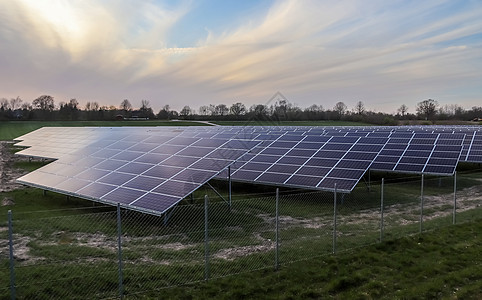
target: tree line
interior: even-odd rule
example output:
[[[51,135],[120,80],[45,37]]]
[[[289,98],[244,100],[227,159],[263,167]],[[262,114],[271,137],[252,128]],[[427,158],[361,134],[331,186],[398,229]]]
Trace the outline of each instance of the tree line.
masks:
[[[248,107],[239,101],[231,105],[217,104],[202,105],[197,110],[185,105],[180,111],[172,110],[169,105],[164,105],[157,114],[152,110],[149,100],[142,100],[138,108],[134,108],[128,99],[122,100],[118,107],[101,105],[97,102],[87,102],[83,108],[75,98],[56,104],[53,97],[49,95],[42,95],[31,102],[23,101],[20,97],[8,99],[4,98],[0,99],[0,120],[120,120],[128,118],[135,119],[154,119],[167,120],[174,119],[197,120],[211,120],[246,121],[251,120],[294,121],[336,120],[355,121],[383,125],[396,125],[402,120],[424,120],[432,122],[436,120],[479,120],[482,116],[482,107],[475,106],[470,109],[466,109],[456,104],[440,106],[436,100],[429,99],[418,102],[412,114],[404,103],[398,108],[396,113],[392,114],[368,110],[362,101],[358,101],[354,107],[350,109],[344,102],[338,102],[331,108],[325,108],[321,105],[316,104],[303,108],[285,99],[279,99],[270,105],[260,104],[255,104]]]

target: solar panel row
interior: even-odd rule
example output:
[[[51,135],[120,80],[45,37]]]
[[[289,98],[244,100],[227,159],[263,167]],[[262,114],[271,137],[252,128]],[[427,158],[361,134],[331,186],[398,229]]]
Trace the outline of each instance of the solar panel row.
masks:
[[[93,128],[44,128],[18,138],[21,142],[16,145],[30,146],[18,154],[58,159],[59,160],[21,178],[20,182],[111,204],[119,202],[130,208],[156,213],[163,212],[215,176],[227,178],[226,167],[236,161],[231,167],[233,180],[287,186],[331,190],[336,186],[339,191],[350,192],[368,169],[414,173],[453,174],[459,159],[480,159],[480,128],[376,127],[195,127],[145,127]]]

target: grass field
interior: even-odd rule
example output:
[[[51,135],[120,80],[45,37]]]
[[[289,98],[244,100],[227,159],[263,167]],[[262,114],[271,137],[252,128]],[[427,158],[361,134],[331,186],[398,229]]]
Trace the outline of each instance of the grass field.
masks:
[[[192,205],[189,199],[176,209],[166,226],[161,218],[128,211],[122,211],[123,252],[125,292],[128,298],[169,298],[186,299],[279,298],[284,299],[307,298],[402,298],[406,299],[447,298],[478,299],[481,293],[480,252],[481,208],[460,211],[458,221],[474,223],[451,227],[451,178],[426,178],[426,232],[412,237],[396,238],[418,232],[418,202],[419,182],[415,180],[386,185],[386,242],[378,245],[378,227],[379,185],[374,181],[371,193],[363,186],[344,198],[338,209],[338,255],[332,256],[332,193],[302,193],[292,190],[282,190],[280,204],[281,270],[274,273],[274,204],[273,189],[234,183],[233,207],[230,211],[226,204],[207,189],[198,190]],[[13,212],[15,239],[17,292],[18,298],[92,298],[115,297],[117,292],[116,217],[114,207],[93,206],[91,202],[48,192],[45,196],[40,189],[27,188],[0,194],[14,199],[16,205],[0,207],[0,215],[5,216],[10,208]],[[210,194],[209,233],[211,281],[202,284],[204,276],[204,211],[202,200],[204,194]],[[8,263],[3,248],[0,255],[0,298],[8,298]],[[459,176],[460,206],[466,205],[462,191],[479,184],[480,173]],[[449,199],[446,204],[431,206],[439,195],[447,195]],[[5,246],[6,228],[3,220],[0,227],[0,244]],[[225,183],[215,182],[220,192],[226,194]],[[448,211],[447,215],[430,218],[433,212]],[[480,204],[480,199],[473,199],[472,206]],[[255,199],[253,193],[263,196]]]

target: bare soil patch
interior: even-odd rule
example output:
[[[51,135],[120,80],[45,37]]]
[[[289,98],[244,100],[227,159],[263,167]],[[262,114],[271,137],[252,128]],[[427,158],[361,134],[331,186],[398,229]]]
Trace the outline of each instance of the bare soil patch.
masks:
[[[26,158],[22,158],[13,154],[10,150],[10,146],[14,142],[6,141],[0,141],[0,192],[8,192],[17,189],[23,188],[22,185],[15,182],[16,179],[28,173],[28,171],[16,168],[15,169],[13,165],[15,161],[29,160]],[[3,200],[2,203],[3,206]]]

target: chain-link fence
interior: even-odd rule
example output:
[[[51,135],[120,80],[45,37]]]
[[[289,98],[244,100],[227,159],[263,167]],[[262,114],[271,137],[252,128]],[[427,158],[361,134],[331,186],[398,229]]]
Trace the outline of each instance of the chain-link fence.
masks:
[[[461,222],[467,222],[482,218],[482,186],[480,173],[466,173],[451,177],[406,177],[402,180],[395,178],[362,184],[349,194],[326,192],[273,191],[269,196],[257,197],[237,195],[231,202],[218,200],[214,197],[187,201],[163,216],[154,216],[112,207],[94,207],[72,210],[17,213],[13,209],[2,221],[0,229],[0,298],[62,298],[108,298],[156,296],[165,288],[254,270],[278,267],[296,261],[309,259]]]

